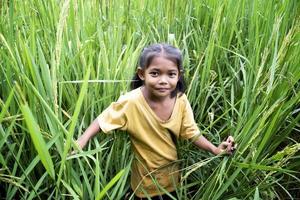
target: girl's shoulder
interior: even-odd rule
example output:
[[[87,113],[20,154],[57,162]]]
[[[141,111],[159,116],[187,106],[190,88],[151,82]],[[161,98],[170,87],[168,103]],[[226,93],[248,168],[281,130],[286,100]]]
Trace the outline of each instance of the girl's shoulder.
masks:
[[[132,102],[131,103],[136,101],[140,98],[141,92],[140,93],[140,88],[139,88],[123,93],[122,95],[122,92],[118,100],[117,101],[117,102],[122,103],[128,103]]]
[[[188,101],[188,99],[185,93],[179,92],[178,91],[177,98],[178,100],[183,101]]]
[[[178,103],[180,106],[181,107],[185,109],[185,108],[190,107],[190,103],[186,94],[185,93],[181,93],[177,95],[177,99]]]

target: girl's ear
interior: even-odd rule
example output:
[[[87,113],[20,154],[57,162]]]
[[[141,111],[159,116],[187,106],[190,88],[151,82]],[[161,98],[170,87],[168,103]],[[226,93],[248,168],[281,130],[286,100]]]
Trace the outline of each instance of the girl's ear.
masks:
[[[183,70],[179,70],[178,77],[178,81],[179,81],[183,73]]]
[[[144,79],[144,70],[142,68],[138,67],[137,72],[138,75],[140,79],[144,81],[145,77]]]

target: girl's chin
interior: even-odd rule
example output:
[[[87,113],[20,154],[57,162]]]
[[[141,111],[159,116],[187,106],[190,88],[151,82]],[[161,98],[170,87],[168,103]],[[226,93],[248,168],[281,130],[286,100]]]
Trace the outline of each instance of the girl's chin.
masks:
[[[156,90],[153,94],[155,95],[153,96],[162,97],[166,97],[171,95],[171,91],[169,90]]]

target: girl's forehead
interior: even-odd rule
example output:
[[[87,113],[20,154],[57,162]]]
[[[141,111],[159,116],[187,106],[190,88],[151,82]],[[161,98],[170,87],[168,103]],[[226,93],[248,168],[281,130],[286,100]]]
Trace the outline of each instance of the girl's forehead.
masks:
[[[157,56],[153,58],[150,63],[148,67],[155,66],[160,66],[175,67],[177,70],[178,68],[177,63],[172,60],[172,59],[162,56]]]

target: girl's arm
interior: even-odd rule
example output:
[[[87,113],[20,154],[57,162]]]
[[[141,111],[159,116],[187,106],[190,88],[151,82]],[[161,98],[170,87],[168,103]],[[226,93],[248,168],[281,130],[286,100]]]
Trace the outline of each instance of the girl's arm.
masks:
[[[89,125],[89,126],[82,135],[78,138],[76,142],[81,149],[85,147],[88,141],[93,137],[101,130],[99,126],[99,124],[97,118]]]
[[[234,142],[234,138],[231,136],[228,137],[226,141],[223,142],[217,147],[209,141],[203,136],[202,135],[193,143],[195,144],[200,148],[211,152],[216,155],[220,154],[224,152],[225,152],[228,154],[232,154],[235,149]]]

